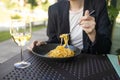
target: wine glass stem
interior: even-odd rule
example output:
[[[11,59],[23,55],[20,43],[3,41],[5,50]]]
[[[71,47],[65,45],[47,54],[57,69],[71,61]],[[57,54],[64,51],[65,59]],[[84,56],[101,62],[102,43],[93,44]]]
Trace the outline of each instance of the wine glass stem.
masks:
[[[23,50],[21,45],[21,61],[23,61]]]

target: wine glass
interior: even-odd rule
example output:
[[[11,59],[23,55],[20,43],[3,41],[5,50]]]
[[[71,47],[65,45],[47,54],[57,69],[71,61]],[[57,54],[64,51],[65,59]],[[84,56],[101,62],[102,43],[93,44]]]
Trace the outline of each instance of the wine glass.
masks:
[[[21,19],[14,19],[16,20],[11,20],[10,33],[14,42],[19,46],[21,47],[21,61],[14,64],[15,67],[18,68],[25,68],[31,65],[31,63],[29,62],[24,61],[23,56],[23,48],[22,50],[23,46],[25,46],[26,43],[30,40],[32,32],[31,23],[29,20]]]

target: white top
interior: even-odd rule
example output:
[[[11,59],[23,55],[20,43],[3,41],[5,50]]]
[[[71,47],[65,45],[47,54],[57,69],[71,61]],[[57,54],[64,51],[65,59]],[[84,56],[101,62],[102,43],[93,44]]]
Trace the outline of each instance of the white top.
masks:
[[[70,32],[71,32],[71,35],[70,36],[71,36],[71,43],[72,43],[72,45],[74,45],[75,47],[78,47],[79,49],[82,49],[83,48],[83,32],[82,32],[83,30],[82,30],[82,27],[80,25],[75,26],[76,24],[78,24],[79,21],[80,21],[80,18],[83,16],[83,8],[81,8],[80,10],[77,11],[75,13],[74,11],[69,11],[69,13],[70,15],[69,15],[69,22],[70,22]],[[73,27],[74,27],[74,28]],[[72,30],[73,29],[73,30]]]

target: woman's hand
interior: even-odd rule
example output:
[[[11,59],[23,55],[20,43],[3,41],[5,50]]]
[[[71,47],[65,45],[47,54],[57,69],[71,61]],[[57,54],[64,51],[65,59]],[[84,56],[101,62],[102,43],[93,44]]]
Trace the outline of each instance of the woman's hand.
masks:
[[[37,40],[33,42],[28,48],[30,50],[32,50],[35,46],[39,46],[47,44],[45,41],[37,41]]]
[[[96,34],[95,25],[96,25],[95,18],[91,16],[90,15],[90,14],[88,10],[86,10],[85,13],[85,15],[81,18],[80,23],[82,27],[82,28],[88,35],[91,41],[94,42]]]

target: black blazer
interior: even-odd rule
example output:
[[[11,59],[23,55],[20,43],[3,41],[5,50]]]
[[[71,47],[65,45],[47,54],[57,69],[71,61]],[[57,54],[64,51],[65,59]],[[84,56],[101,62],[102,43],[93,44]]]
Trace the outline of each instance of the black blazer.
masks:
[[[84,3],[84,11],[85,13],[85,10],[89,10],[90,11],[95,10],[95,12],[92,16],[96,17],[95,18],[96,24],[95,30],[96,28],[96,39],[94,43],[92,43],[85,32],[83,30],[83,52],[86,53],[97,54],[95,53],[102,54],[108,54],[110,50],[111,46],[111,28],[110,23],[107,12],[106,4],[105,0],[85,0]],[[71,32],[70,31],[69,20],[69,10],[70,4],[68,0],[64,0],[59,2],[58,2],[54,4],[49,7],[48,16],[49,16],[48,21],[47,34],[49,38],[48,43],[60,43],[60,37],[59,39],[60,34],[67,33]],[[71,40],[69,40],[69,44],[71,44]],[[83,14],[84,16],[84,12]]]

